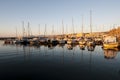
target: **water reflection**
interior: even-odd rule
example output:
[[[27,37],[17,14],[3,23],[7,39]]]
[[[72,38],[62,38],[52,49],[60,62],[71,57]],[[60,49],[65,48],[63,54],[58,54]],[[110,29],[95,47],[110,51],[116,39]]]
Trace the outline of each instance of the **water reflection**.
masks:
[[[47,77],[49,78],[47,80],[51,79],[58,80],[60,77],[61,79],[60,80],[72,79],[73,80],[77,79],[82,80],[80,79],[89,80],[83,76],[86,76],[92,80],[100,78],[98,79],[103,80],[107,80],[107,79],[111,80],[111,78],[116,80],[120,80],[119,77],[118,73],[120,66],[119,62],[120,60],[120,56],[118,50],[105,50],[101,49],[101,46],[97,46],[95,47],[93,46],[77,45],[57,44],[59,45],[11,45],[4,45],[0,47],[5,49],[3,54],[1,51],[0,54],[0,64],[1,62],[0,70],[0,74],[3,76],[9,75],[13,77],[26,76],[27,74],[27,78],[31,76],[32,77],[37,79],[34,80],[41,80],[41,76],[43,79]],[[106,57],[110,59],[114,59],[116,56],[116,59],[114,60],[107,60],[106,62]],[[10,62],[6,64],[5,62],[9,61]],[[10,47],[10,49],[9,50],[6,48]],[[101,76],[105,76],[106,77],[101,77]],[[20,79],[23,80],[24,80],[24,78]],[[8,52],[5,51],[6,50],[8,50]],[[15,76],[12,74],[16,74]],[[111,74],[112,76],[112,77],[110,76]],[[5,57],[2,56],[4,55]],[[14,52],[14,56],[13,54]],[[104,57],[105,55],[105,59]],[[24,74],[23,72],[24,70]],[[57,75],[56,73],[57,71]]]
[[[107,59],[114,59],[117,55],[118,49],[116,48],[114,49],[109,49],[111,50],[108,49],[104,50],[104,58]]]
[[[72,50],[73,52],[73,54],[75,54],[75,50],[77,46],[79,46],[80,50],[85,50],[86,52],[85,47],[86,49],[86,46],[88,51],[92,51],[92,53],[95,49],[95,46],[91,46],[79,45],[75,45],[67,44],[68,45],[64,44],[52,45],[53,44],[45,45],[28,45],[14,44],[3,44],[3,46],[16,47],[17,54],[18,53],[20,52],[18,52],[20,47],[21,49],[23,46],[23,51],[25,55],[25,56],[29,56],[33,51],[33,47],[34,49],[38,49],[40,54],[41,47],[44,47],[42,49],[44,52],[46,56],[48,49],[53,49],[53,51],[55,47],[59,47],[56,49],[63,48],[62,52],[63,50],[62,54],[63,53],[67,50],[65,50],[65,46],[68,50]],[[119,50],[118,48],[114,48],[116,49],[108,50],[107,49],[102,51],[104,51],[104,58],[107,59],[114,59],[116,57]],[[84,54],[83,51],[80,53],[83,54]],[[99,47],[101,47],[100,45]]]
[[[66,45],[64,44],[58,44],[58,47],[62,47],[62,48]]]
[[[79,46],[81,50],[85,50],[85,45],[79,45]]]
[[[48,49],[54,49],[56,45],[48,44]]]
[[[68,51],[69,50],[73,50],[73,45],[69,44],[67,46]]]
[[[27,45],[27,46],[36,48],[36,49],[40,48],[40,45]],[[25,45],[24,44],[24,46],[25,46]]]
[[[95,47],[96,46],[87,46],[88,51],[94,51]]]

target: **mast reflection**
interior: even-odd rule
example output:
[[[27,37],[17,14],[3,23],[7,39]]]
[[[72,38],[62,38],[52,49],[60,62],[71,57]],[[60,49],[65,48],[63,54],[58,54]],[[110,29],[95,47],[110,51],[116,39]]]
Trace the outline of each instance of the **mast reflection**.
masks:
[[[87,46],[88,51],[94,51],[95,47],[96,46]]]
[[[67,46],[68,51],[69,50],[73,50],[73,46],[69,44]]]

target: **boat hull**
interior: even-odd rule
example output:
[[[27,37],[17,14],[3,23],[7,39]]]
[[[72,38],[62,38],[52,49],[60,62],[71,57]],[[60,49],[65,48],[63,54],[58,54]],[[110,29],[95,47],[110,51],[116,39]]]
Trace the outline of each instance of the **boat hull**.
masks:
[[[87,42],[87,46],[95,46],[95,44],[92,40],[91,42]]]
[[[66,43],[65,40],[59,40],[59,44],[65,44]]]
[[[87,43],[84,41],[79,41],[79,45],[85,45]]]
[[[67,41],[67,44],[77,44],[78,42],[74,40],[69,40],[71,41]]]
[[[109,49],[118,48],[120,45],[117,43],[113,43],[109,44],[103,44],[103,48],[105,49]]]

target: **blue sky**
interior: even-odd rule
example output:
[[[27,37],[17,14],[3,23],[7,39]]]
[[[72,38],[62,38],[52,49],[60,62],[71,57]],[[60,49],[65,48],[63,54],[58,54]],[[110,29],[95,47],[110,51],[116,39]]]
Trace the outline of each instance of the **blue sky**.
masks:
[[[119,26],[120,24],[120,9],[119,11],[120,5],[119,6],[120,0],[0,0],[0,36],[14,36],[16,32],[15,29],[17,26],[18,34],[21,35],[22,31],[22,22],[23,20],[25,24],[25,28],[27,28],[27,23],[30,22],[30,27],[33,35],[38,35],[38,24],[40,24],[40,33],[43,34],[44,32],[45,27],[44,26],[46,23],[47,27],[47,34],[51,34],[52,32],[52,27],[54,24],[54,33],[57,34],[61,33],[62,31],[62,19],[64,23],[65,33],[71,33],[72,31],[72,17],[74,21],[74,28],[75,32],[81,32],[82,18],[82,14],[83,16],[84,28],[84,32],[90,32],[90,26],[89,28],[90,22],[90,10],[92,10],[92,25],[93,31],[104,31],[108,30],[114,26],[115,25]],[[67,28],[66,26],[67,24]]]

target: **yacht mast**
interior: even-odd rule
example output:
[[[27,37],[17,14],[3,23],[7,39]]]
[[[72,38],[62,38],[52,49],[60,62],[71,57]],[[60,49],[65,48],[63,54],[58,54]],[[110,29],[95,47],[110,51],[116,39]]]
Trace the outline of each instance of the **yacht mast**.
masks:
[[[73,19],[72,17],[72,22],[73,34],[74,36],[74,26]]]
[[[45,26],[44,36],[45,38],[46,32],[46,25],[47,27],[46,23]]]
[[[17,32],[17,26],[16,29],[16,39],[18,37]]]
[[[22,21],[23,33],[23,37],[25,37],[25,30],[24,25],[24,21]]]
[[[54,24],[52,27],[52,35],[55,39],[54,30]]]
[[[62,38],[64,35],[64,24],[62,19]]]
[[[67,27],[67,23],[66,26],[66,34],[68,34]]]
[[[82,16],[82,37],[83,35],[83,14]]]
[[[39,31],[38,30],[39,33],[39,37],[40,35],[40,24],[38,25]]]
[[[28,37],[30,37],[30,23],[28,21]]]
[[[92,11],[90,9],[90,33],[92,37]]]

